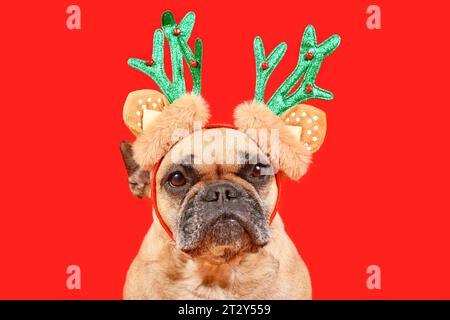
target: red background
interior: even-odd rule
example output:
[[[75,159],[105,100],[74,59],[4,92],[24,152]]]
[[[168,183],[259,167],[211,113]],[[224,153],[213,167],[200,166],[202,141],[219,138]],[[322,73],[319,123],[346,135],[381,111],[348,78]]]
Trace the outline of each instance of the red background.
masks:
[[[324,63],[317,80],[318,85],[335,93],[335,100],[311,102],[327,112],[328,130],[325,143],[315,157],[309,173],[298,183],[285,181],[281,202],[281,213],[289,233],[309,267],[315,299],[450,298],[448,163],[448,102],[445,96],[448,90],[447,12],[444,3],[429,1],[420,6],[414,2],[372,1],[333,2],[320,0],[259,2],[243,1],[103,1],[76,0],[81,9],[82,30],[72,32],[66,28],[66,8],[71,2],[10,2],[2,5],[0,24],[2,36],[1,62],[2,92],[1,134],[2,138],[0,226],[0,298],[80,298],[120,299],[126,272],[151,222],[150,202],[136,199],[130,194],[119,150],[119,141],[134,138],[122,122],[122,106],[128,92],[144,88],[157,88],[151,79],[126,65],[128,57],[149,58],[153,31],[160,26],[161,13],[170,8],[179,22],[187,11],[194,10],[198,16],[192,37],[201,37],[204,43],[203,95],[211,104],[214,122],[231,122],[234,105],[253,97],[255,77],[252,43],[254,36],[261,35],[268,51],[281,41],[288,42],[288,53],[271,78],[269,92],[273,91],[295,66],[302,32],[309,22],[316,27],[319,43],[335,32],[343,39],[340,47]],[[368,30],[366,26],[366,7],[377,3],[382,9],[382,30]],[[372,264],[380,265],[382,274],[382,290],[368,290],[366,286],[366,267]],[[66,267],[71,264],[80,265],[82,273],[82,290],[66,289]]]

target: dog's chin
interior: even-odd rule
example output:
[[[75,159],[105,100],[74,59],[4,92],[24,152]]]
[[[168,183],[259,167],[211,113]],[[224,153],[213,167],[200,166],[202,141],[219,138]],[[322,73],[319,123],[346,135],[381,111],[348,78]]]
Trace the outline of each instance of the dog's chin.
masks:
[[[219,218],[208,227],[201,242],[194,248],[183,250],[184,251],[193,257],[204,259],[210,262],[219,264],[233,260],[243,256],[248,253],[256,252],[266,244],[257,244],[253,242],[254,236],[252,236],[250,231],[245,228],[245,224],[241,222],[235,217],[226,215]]]

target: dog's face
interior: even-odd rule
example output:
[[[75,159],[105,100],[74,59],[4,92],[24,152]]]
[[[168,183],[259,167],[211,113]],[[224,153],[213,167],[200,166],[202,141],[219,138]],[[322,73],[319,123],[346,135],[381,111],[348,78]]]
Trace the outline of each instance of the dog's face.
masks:
[[[269,218],[277,199],[277,186],[275,176],[268,159],[247,135],[234,129],[216,128],[194,132],[176,144],[163,159],[156,174],[156,192],[158,208],[163,218],[173,232],[177,247],[192,256],[200,256],[215,260],[227,260],[246,252],[251,252],[266,244],[270,240]]]
[[[257,250],[270,240],[269,219],[276,204],[278,189],[274,171],[279,170],[290,178],[299,179],[307,170],[311,155],[306,143],[302,143],[275,114],[265,106],[256,102],[240,104],[235,111],[235,124],[238,130],[226,128],[204,128],[209,119],[209,108],[201,96],[188,94],[176,100],[166,108],[139,133],[134,143],[125,142],[120,146],[129,177],[130,190],[138,197],[148,196],[150,183],[154,183],[158,209],[165,223],[172,231],[177,248],[192,256],[220,263]],[[149,182],[150,172],[161,158],[153,181]],[[307,111],[295,110],[306,117]]]

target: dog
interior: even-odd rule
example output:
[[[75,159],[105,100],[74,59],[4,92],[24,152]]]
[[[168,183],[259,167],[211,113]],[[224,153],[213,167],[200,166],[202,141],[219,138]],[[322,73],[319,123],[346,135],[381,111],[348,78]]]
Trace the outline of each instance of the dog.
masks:
[[[157,167],[143,168],[150,155],[146,153],[164,149],[163,142],[160,146],[148,145],[164,139],[154,136],[166,125],[183,119],[188,123],[208,116],[204,101],[199,97],[185,96],[172,104],[154,127],[158,129],[132,143],[122,142],[121,151],[129,177],[130,190],[137,198],[148,197],[153,182],[156,207],[153,211],[153,222],[136,257],[128,270],[124,290],[124,299],[311,299],[312,293],[310,277],[306,266],[286,232],[280,214],[274,212],[278,198],[278,187],[275,166],[268,155],[270,148],[262,148],[257,139],[239,129],[221,127],[203,128],[188,134],[162,152],[164,156]],[[256,116],[268,109],[257,105],[248,104],[236,108],[236,114]],[[291,163],[292,169],[306,171],[309,159],[306,150],[302,148],[302,163]],[[281,149],[290,137],[280,120]],[[182,110],[194,110],[190,118]],[[291,173],[284,163],[280,163],[285,172]],[[210,150],[208,159],[204,159],[206,151]],[[252,127],[256,125],[252,118]],[[240,143],[228,143],[236,140]]]

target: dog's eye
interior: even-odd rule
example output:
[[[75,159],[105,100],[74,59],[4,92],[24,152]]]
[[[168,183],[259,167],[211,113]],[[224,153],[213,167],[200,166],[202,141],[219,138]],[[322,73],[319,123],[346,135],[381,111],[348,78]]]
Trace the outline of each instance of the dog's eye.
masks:
[[[259,164],[256,164],[253,168],[253,170],[251,174],[254,177],[260,177],[262,174],[263,166]]]
[[[175,172],[170,176],[169,181],[170,184],[175,187],[180,187],[185,185],[187,181],[185,177],[181,172],[177,171],[178,172]]]

